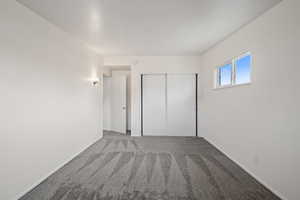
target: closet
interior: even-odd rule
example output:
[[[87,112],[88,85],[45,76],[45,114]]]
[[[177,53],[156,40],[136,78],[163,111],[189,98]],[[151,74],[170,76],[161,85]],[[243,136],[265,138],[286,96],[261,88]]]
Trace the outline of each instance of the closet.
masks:
[[[141,99],[142,109],[142,125],[141,123],[142,131],[143,136],[197,136],[197,122],[196,124],[197,116],[197,74],[145,74],[141,76],[142,101]]]

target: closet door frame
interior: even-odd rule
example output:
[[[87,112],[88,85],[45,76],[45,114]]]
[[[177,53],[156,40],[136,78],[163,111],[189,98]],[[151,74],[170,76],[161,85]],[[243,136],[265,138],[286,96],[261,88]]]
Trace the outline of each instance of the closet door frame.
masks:
[[[195,76],[195,89],[196,87],[195,94],[195,104],[196,102],[195,109],[196,109],[195,112],[196,116],[195,117],[196,122],[195,123],[195,136],[198,137],[198,73],[169,73],[170,74],[182,75],[187,74],[194,74]],[[144,121],[143,116],[144,112],[143,97],[143,81],[144,75],[155,75],[155,74],[162,75],[166,75],[166,79],[168,75],[168,73],[153,73],[153,74],[141,74],[140,82],[141,86],[141,114],[141,136],[144,136],[144,126],[143,128]]]

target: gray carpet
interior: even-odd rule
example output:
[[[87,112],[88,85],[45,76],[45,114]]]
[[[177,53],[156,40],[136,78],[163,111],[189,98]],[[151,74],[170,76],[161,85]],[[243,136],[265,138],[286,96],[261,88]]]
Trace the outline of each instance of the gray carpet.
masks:
[[[116,134],[106,133],[104,137],[51,176],[25,195],[19,200],[195,200],[280,200],[274,195],[238,166],[205,140],[201,138],[185,137],[139,137],[135,138]]]

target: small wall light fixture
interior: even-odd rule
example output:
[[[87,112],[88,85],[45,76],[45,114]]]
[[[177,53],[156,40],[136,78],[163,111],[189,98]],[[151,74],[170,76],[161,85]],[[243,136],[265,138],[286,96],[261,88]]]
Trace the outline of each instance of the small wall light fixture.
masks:
[[[99,84],[100,81],[99,78],[94,78],[91,80],[93,85],[95,86]]]

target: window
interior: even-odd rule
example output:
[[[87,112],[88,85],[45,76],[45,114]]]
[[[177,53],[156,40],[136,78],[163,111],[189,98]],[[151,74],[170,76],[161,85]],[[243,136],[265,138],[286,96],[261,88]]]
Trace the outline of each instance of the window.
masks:
[[[252,55],[248,54],[242,57],[237,59],[235,62],[235,84],[241,84],[250,83],[250,72],[251,60],[251,56]]]
[[[251,82],[251,55],[250,53],[246,53],[246,54],[234,59],[226,64],[218,67],[216,71],[216,79],[215,77],[216,83],[215,82],[216,88],[218,88],[229,87],[237,85],[246,84]]]
[[[219,81],[219,86],[222,86],[231,85],[232,81],[232,64],[227,64],[225,65],[220,67],[218,71],[219,71],[219,77],[218,75],[219,80],[218,83]]]

